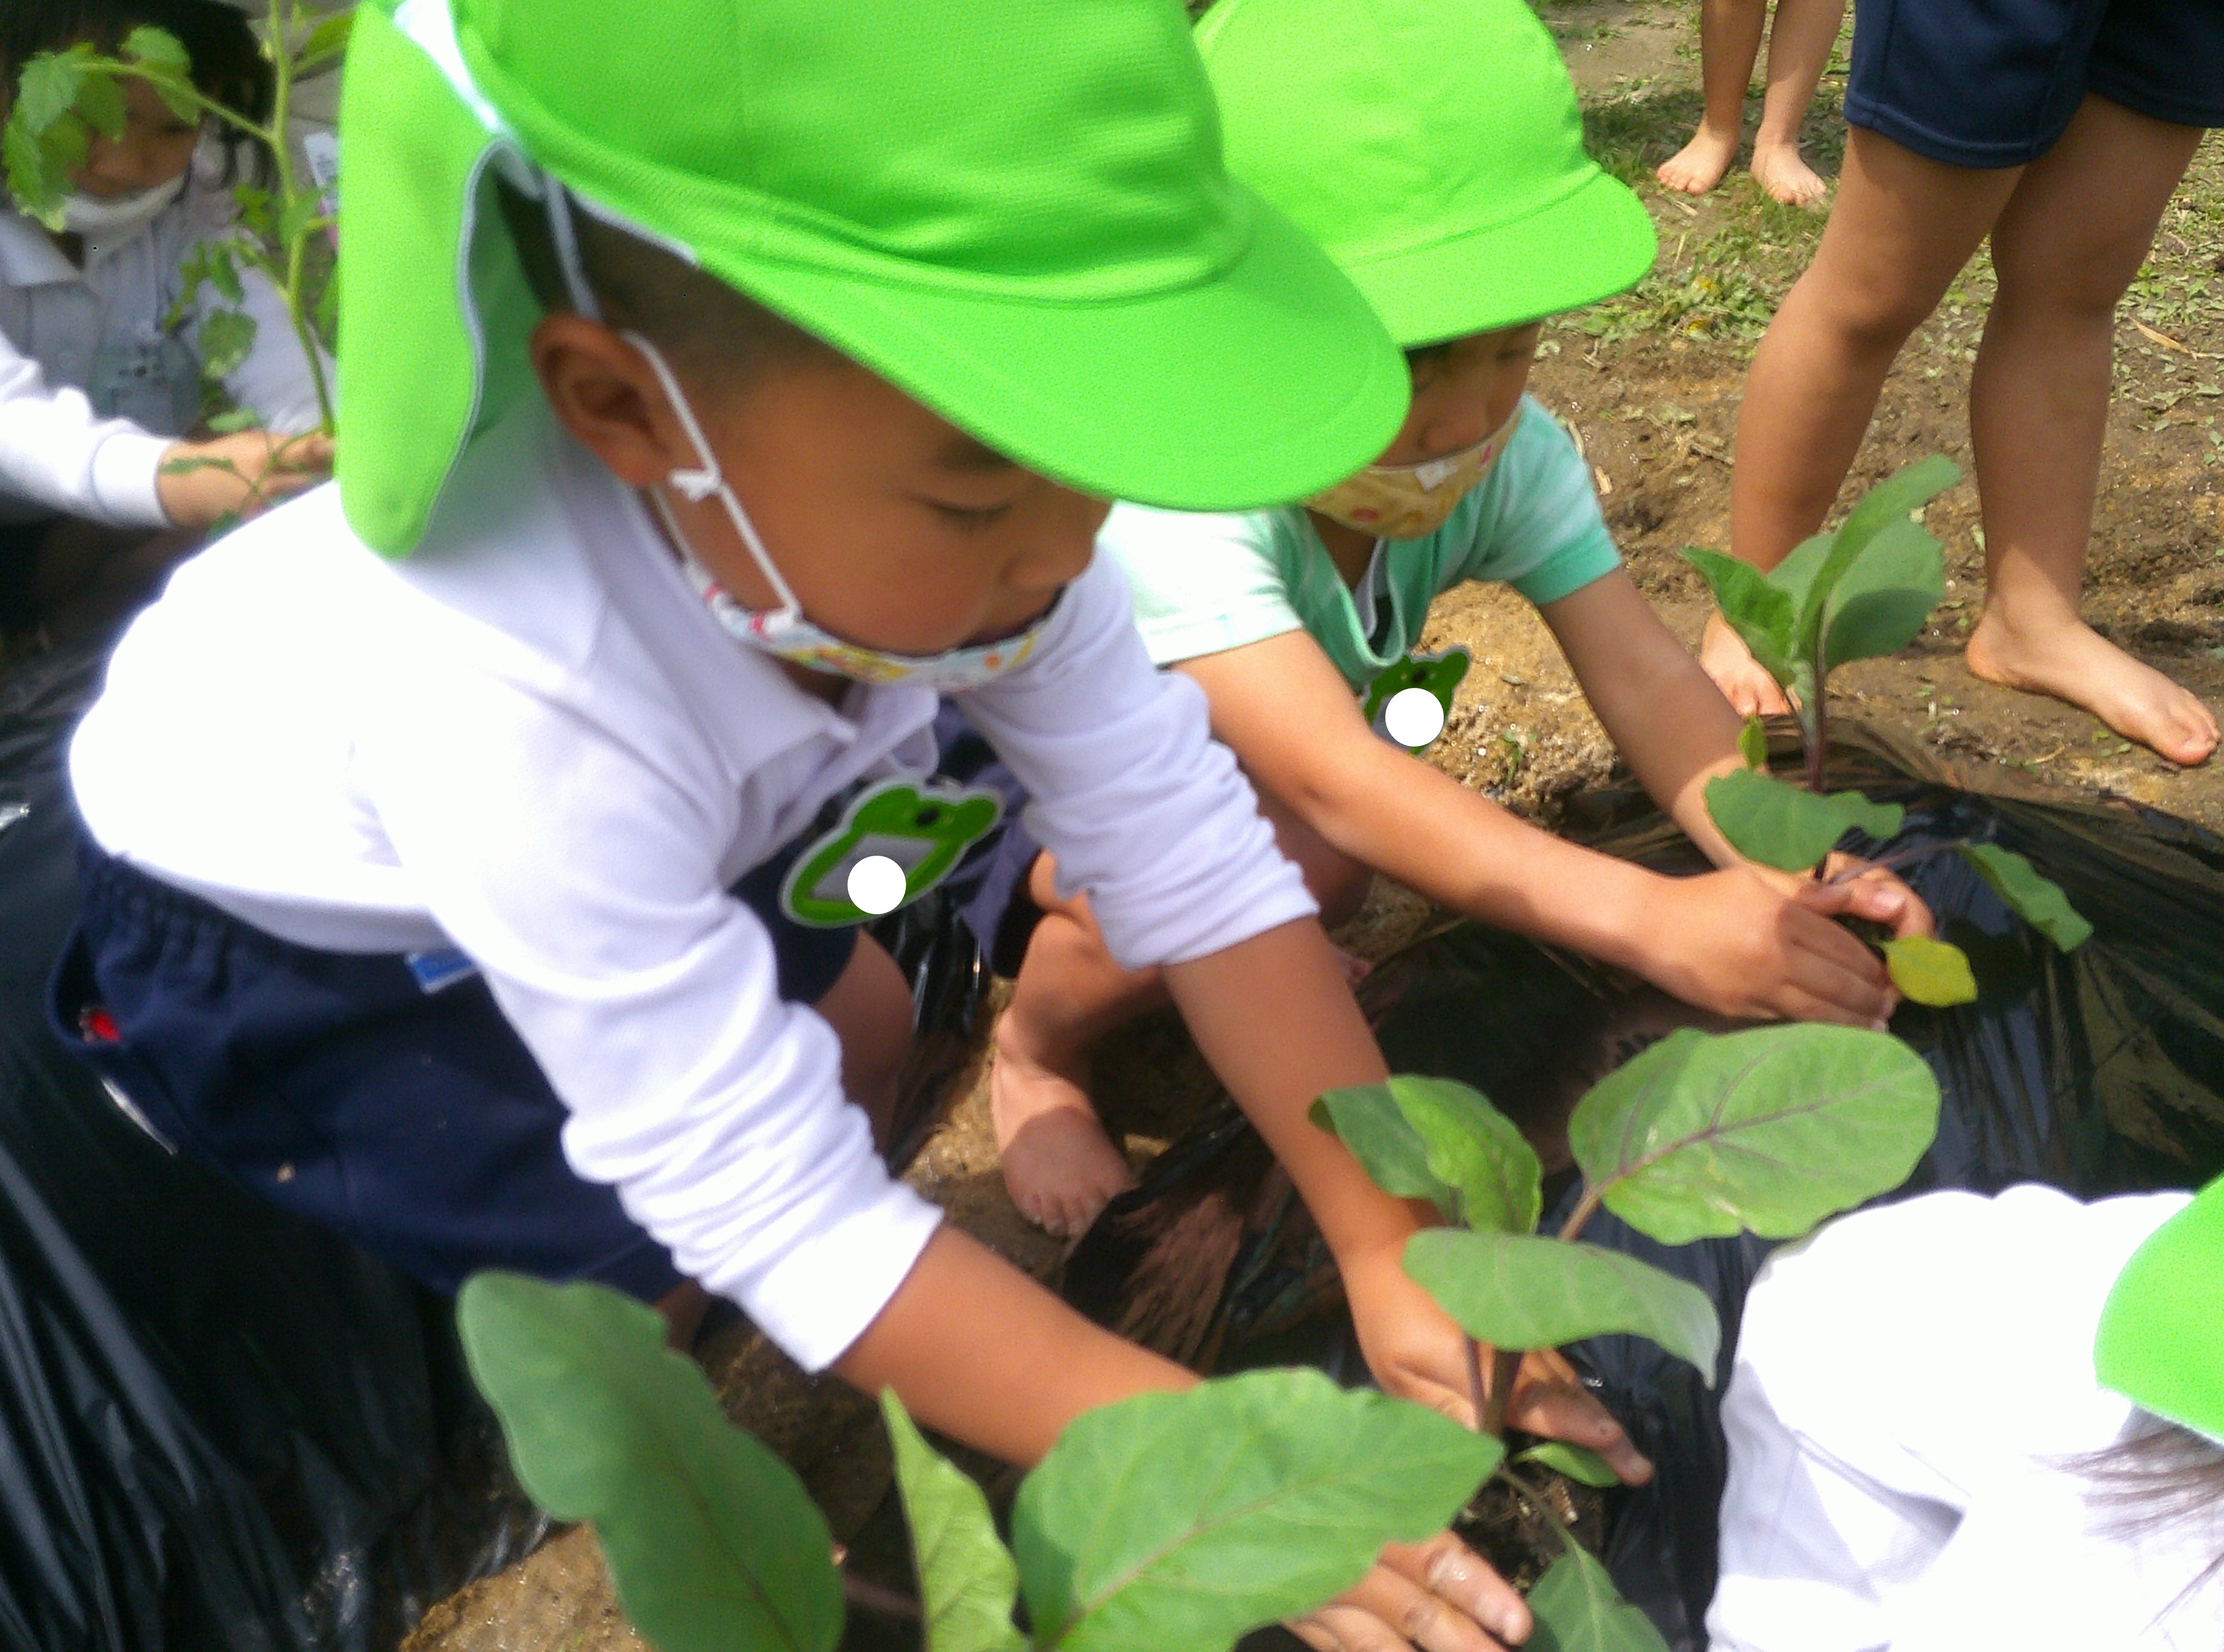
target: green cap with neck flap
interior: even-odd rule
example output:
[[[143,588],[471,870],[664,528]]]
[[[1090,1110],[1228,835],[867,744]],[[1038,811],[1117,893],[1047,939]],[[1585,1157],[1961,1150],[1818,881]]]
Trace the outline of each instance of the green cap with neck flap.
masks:
[[[602,0],[403,0],[363,8],[351,49],[342,114],[339,482],[348,518],[360,538],[389,555],[414,546],[467,443],[531,388],[524,344],[537,314],[492,203],[493,170],[534,193],[553,177],[578,208],[667,248],[822,338],[1003,454],[1082,490],[1178,508],[1233,509],[1303,496],[1371,459],[1401,421],[1408,385],[1401,360],[1365,302],[1309,239],[1223,171],[1216,111],[1176,0],[676,0],[612,7]]]

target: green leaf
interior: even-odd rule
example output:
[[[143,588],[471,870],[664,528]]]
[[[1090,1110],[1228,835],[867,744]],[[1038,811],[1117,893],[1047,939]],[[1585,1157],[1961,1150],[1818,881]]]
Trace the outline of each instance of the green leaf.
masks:
[[[1856,791],[1817,794],[1769,775],[1738,770],[1713,779],[1705,786],[1704,798],[1709,817],[1740,854],[1761,864],[1789,871],[1804,871],[1821,862],[1849,829],[1858,828],[1874,839],[1888,839],[1899,831],[1905,816],[1900,804],[1872,803]]]
[[[322,20],[311,32],[302,45],[295,62],[296,74],[313,70],[331,60],[339,57],[346,50],[355,16],[351,10],[337,13]]]
[[[1669,1652],[1666,1644],[1643,1611],[1620,1596],[1602,1563],[1579,1546],[1570,1543],[1539,1579],[1526,1598],[1536,1624],[1524,1652]]]
[[[1800,607],[1795,638],[1795,650],[1802,658],[1817,658],[1823,620],[1840,578],[1886,527],[1895,521],[1906,523],[1909,514],[1960,479],[1959,469],[1942,456],[1933,455],[1909,465],[1876,486],[1860,501],[1832,537],[1830,548],[1815,571]]]
[[[1665,1244],[1749,1231],[1772,1239],[1797,1237],[1824,1218],[1902,1183],[1935,1136],[1939,1103],[1937,1082],[1923,1058],[1891,1035],[1864,1029],[1808,1024],[1766,1026],[1720,1037],[1681,1028],[1606,1077],[1578,1102],[1569,1120],[1569,1144],[1592,1193],[1622,1220]]]
[[[235,371],[246,361],[256,338],[257,326],[253,318],[238,310],[213,310],[203,318],[198,336],[203,374],[211,378],[222,379]]]
[[[1520,1233],[1533,1231],[1541,1206],[1541,1171],[1535,1154],[1515,1126],[1475,1090],[1455,1081],[1397,1074],[1383,1084],[1327,1092],[1314,1106],[1314,1121],[1336,1131],[1379,1186],[1398,1197],[1430,1199],[1449,1220],[1468,1226]]]
[[[2025,856],[1996,845],[1961,842],[1954,847],[1984,878],[1987,882],[2019,917],[2045,935],[2063,951],[2073,949],[2092,936],[2092,925],[2072,908],[2059,886],[2039,873]]]
[[[88,125],[111,141],[122,138],[127,121],[126,100],[121,86],[112,75],[88,73],[79,89],[74,107]]]
[[[1911,1001],[1937,1008],[1974,1002],[1979,993],[1967,954],[1953,944],[1917,935],[1880,943],[1891,979],[1902,994]]]
[[[1782,683],[1787,683],[1794,656],[1794,610],[1792,602],[1747,563],[1707,549],[1686,545],[1682,553],[1707,582],[1721,612],[1760,664]]]
[[[1738,739],[1738,754],[1747,767],[1758,772],[1766,770],[1768,756],[1768,741],[1765,724],[1758,715],[1750,715],[1746,718]]]
[[[1427,1144],[1406,1117],[1387,1084],[1343,1088],[1325,1092],[1314,1102],[1309,1114],[1315,1124],[1335,1133],[1380,1189],[1397,1198],[1429,1200],[1450,1220],[1457,1201],[1453,1189],[1429,1167]]]
[[[212,414],[205,421],[212,432],[218,434],[230,434],[258,427],[260,418],[255,409],[236,407]]]
[[[1554,1347],[1600,1334],[1644,1335],[1695,1365],[1711,1386],[1720,1341],[1719,1321],[1710,1299],[1700,1289],[1638,1259],[1589,1245],[1537,1236],[1426,1229],[1408,1240],[1403,1266],[1469,1334],[1497,1348],[1523,1351]]]
[[[47,176],[45,148],[39,137],[19,121],[11,117],[0,130],[0,152],[4,152],[8,191],[16,204],[26,213],[44,221],[44,215],[57,206],[63,191]]]
[[[152,25],[142,25],[132,29],[123,41],[120,54],[123,60],[180,80],[189,80],[191,73],[190,54],[177,37],[166,29]]]
[[[1013,1515],[1014,1543],[1037,1646],[1079,1652],[1221,1652],[1250,1628],[1312,1611],[1362,1576],[1386,1541],[1414,1541],[1438,1531],[1502,1458],[1500,1443],[1413,1404],[1371,1391],[1345,1392],[1316,1371],[1267,1370],[1205,1384],[1182,1393],[1142,1395],[1077,1418],[1021,1487]]]
[[[49,230],[60,232],[66,227],[65,202],[76,173],[85,163],[89,151],[88,129],[73,111],[63,115],[37,136],[41,173],[48,186],[47,195],[36,209],[28,209]]]
[[[1768,583],[1784,593],[1792,607],[1795,615],[1804,607],[1816,573],[1828,554],[1834,536],[1826,533],[1815,535],[1800,542],[1766,577]]]
[[[229,303],[237,306],[245,303],[244,292],[238,272],[236,255],[232,248],[221,243],[211,246],[207,267],[207,277],[221,296]]]
[[[1428,1169],[1455,1193],[1453,1220],[1469,1227],[1523,1233],[1533,1232],[1541,1209],[1541,1170],[1537,1156],[1514,1125],[1472,1088],[1451,1080],[1400,1075],[1387,1081],[1392,1095],[1425,1144]]]
[[[471,1376],[500,1418],[520,1484],[554,1518],[593,1523],[626,1614],[660,1652],[832,1652],[841,1633],[844,1607],[827,1527],[793,1474],[759,1442],[728,1424],[698,1367],[664,1346],[665,1324],[652,1309],[606,1289],[584,1283],[557,1287],[511,1273],[478,1273],[464,1283],[457,1309]]]
[[[999,1537],[981,1487],[929,1447],[891,1389],[882,1390],[881,1409],[894,1448],[894,1464],[923,1598],[927,1652],[1023,1652],[1027,1643],[1012,1620],[1019,1583],[1015,1561]]]
[[[32,134],[41,134],[76,109],[80,89],[85,79],[85,54],[81,50],[65,53],[42,53],[31,57],[21,73],[13,118],[21,120]]]
[[[1516,1465],[1535,1464],[1553,1470],[1578,1483],[1597,1488],[1609,1488],[1621,1483],[1615,1471],[1597,1453],[1566,1441],[1545,1441],[1517,1454],[1513,1460]]]
[[[1824,675],[1848,660],[1891,655],[1911,641],[1943,596],[1943,556],[1937,539],[1912,523],[1904,520],[1887,524],[1871,542],[1867,554],[1839,579],[1825,626],[1820,665]]]

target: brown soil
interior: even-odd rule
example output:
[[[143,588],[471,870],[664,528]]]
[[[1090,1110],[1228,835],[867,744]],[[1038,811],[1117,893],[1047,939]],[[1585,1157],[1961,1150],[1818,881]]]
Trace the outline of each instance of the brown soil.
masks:
[[[1814,221],[1755,202],[1751,185],[1737,175],[1698,203],[1644,192],[1662,231],[1662,267],[1595,335],[1565,321],[1550,330],[1532,388],[1579,433],[1614,530],[1641,587],[1688,643],[1704,615],[1703,587],[1676,555],[1684,545],[1726,545],[1728,466],[1744,368],[1753,333],[1811,244]],[[2120,367],[2088,575],[2087,615],[2106,634],[2208,698],[2224,704],[2224,563],[2223,306],[2205,301],[2207,271],[2224,272],[2213,206],[2224,167],[2212,140],[2164,222],[2156,255],[2195,274],[2137,287],[2120,326]],[[1917,735],[1943,756],[1977,773],[2005,767],[2097,796],[2123,796],[2224,831],[2224,760],[2183,772],[2115,737],[2086,713],[1975,680],[1959,655],[1983,590],[1974,488],[1965,482],[1933,505],[1927,520],[1947,547],[1949,596],[1922,637],[1899,658],[1848,667],[1834,680],[1835,710]],[[1466,643],[1477,656],[1436,759],[1452,773],[1549,825],[1583,824],[1585,798],[1614,779],[1614,756],[1536,613],[1507,590],[1469,587],[1438,603],[1426,646]],[[1593,148],[1623,176],[1638,179],[1678,143],[1696,109],[1691,9],[1655,0],[1545,5],[1594,117]],[[759,1340],[737,1331],[707,1361],[736,1421],[768,1439],[806,1477],[842,1537],[858,1531],[888,1487],[886,1448],[868,1406],[831,1379],[807,1380]],[[408,1652],[631,1652],[641,1646],[618,1616],[591,1539],[576,1530],[557,1536],[528,1561],[439,1605],[405,1644]],[[1902,354],[1844,498],[1918,457],[1943,451],[1968,470],[1967,379],[1987,278],[1978,269]],[[1002,1194],[977,1062],[951,1116],[911,1173],[965,1227],[1039,1276],[1055,1270],[1059,1248],[1018,1219]],[[1138,1161],[1165,1145],[1212,1088],[1178,1027],[1153,1019],[1115,1039],[1100,1059],[1097,1091]],[[1424,903],[1386,886],[1343,939],[1363,955],[1381,956],[1428,920]],[[1835,157],[1829,79],[1808,148],[1826,170]],[[1750,264],[1705,266],[1733,252]]]

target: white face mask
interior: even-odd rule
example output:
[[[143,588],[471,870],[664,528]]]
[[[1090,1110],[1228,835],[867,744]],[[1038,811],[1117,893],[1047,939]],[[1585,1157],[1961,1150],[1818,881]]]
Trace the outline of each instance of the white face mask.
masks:
[[[173,180],[119,199],[100,199],[75,192],[63,202],[66,229],[97,243],[113,244],[125,241],[147,227],[182,193],[187,179],[183,172]]]
[[[630,331],[623,335],[648,360],[696,451],[701,468],[673,471],[667,482],[692,501],[717,495],[749,554],[780,601],[778,609],[748,610],[693,557],[660,494],[651,496],[681,557],[689,582],[724,629],[736,639],[775,657],[872,684],[923,686],[945,694],[975,689],[1014,669],[1031,655],[1056,605],[1017,634],[987,645],[957,648],[923,657],[900,654],[843,640],[806,619],[738,499],[726,482],[686,398],[657,347]]]

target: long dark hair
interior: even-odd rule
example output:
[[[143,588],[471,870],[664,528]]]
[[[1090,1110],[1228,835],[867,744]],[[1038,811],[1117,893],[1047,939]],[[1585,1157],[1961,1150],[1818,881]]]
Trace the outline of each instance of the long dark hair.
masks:
[[[2070,1466],[2088,1479],[2088,1501],[2101,1516],[2100,1530],[2120,1541],[2151,1535],[2183,1522],[2205,1517],[2213,1526],[2224,1519],[2224,1446],[2145,1412],[2135,1412],[2122,1437],[2113,1445],[2072,1460]],[[2164,1611],[2164,1615],[2224,1575],[2224,1548],[2221,1548]]]
[[[81,41],[111,52],[138,26],[156,26],[174,35],[189,54],[193,83],[205,96],[267,124],[275,93],[275,78],[243,12],[221,0],[6,0],[0,7],[0,71],[10,101],[22,66],[41,52],[60,52]],[[241,146],[250,142],[228,126],[220,134],[237,162]]]

